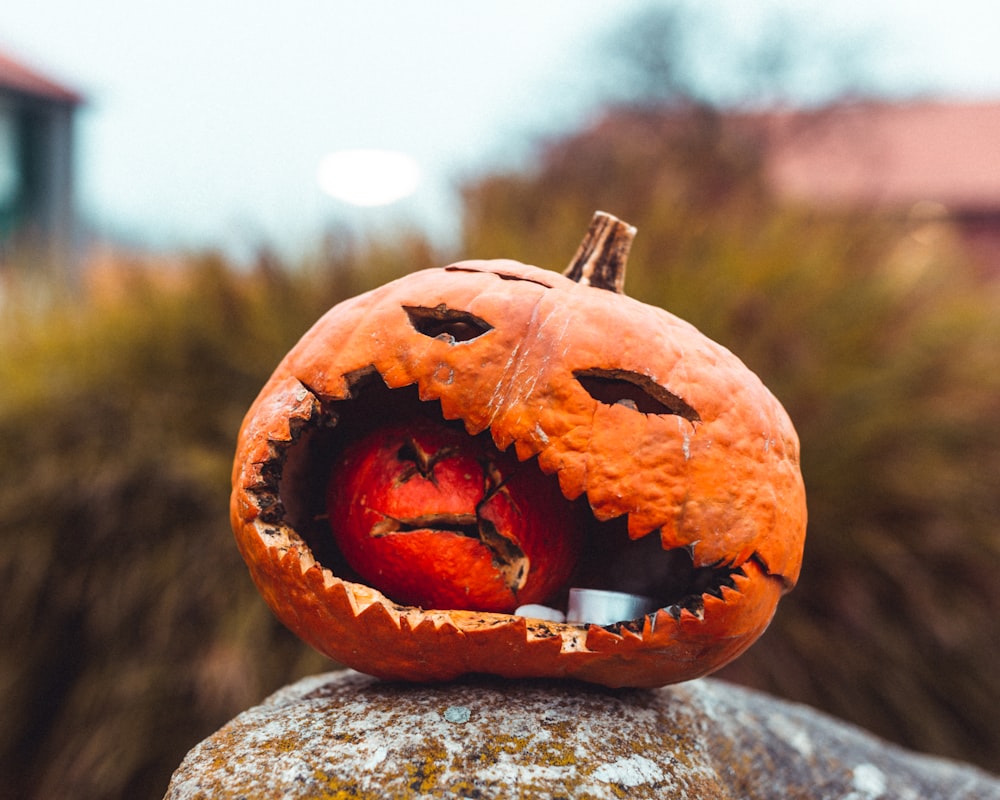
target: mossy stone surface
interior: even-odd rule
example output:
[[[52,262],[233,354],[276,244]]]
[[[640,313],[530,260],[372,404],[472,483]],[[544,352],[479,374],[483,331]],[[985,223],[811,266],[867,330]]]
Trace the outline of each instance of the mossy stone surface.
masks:
[[[169,800],[252,798],[315,800],[322,798],[621,798],[746,798],[846,798],[862,800],[881,798],[1000,798],[1000,780],[965,765],[910,753],[812,710],[714,680],[704,679],[658,690],[613,690],[575,683],[476,679],[437,685],[390,684],[349,670],[302,679],[241,714],[191,751],[176,772],[165,797]]]

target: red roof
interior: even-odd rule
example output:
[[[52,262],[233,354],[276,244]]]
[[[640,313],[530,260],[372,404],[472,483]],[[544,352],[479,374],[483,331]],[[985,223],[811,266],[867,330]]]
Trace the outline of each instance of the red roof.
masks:
[[[924,201],[939,203],[952,210],[1000,210],[1000,102],[965,103],[928,101],[892,104],[874,103],[837,106],[816,112],[788,112],[766,115],[767,171],[771,185],[779,195],[804,201],[841,206],[864,204],[880,206],[902,206]]]
[[[5,90],[58,102],[72,104],[79,104],[83,98],[75,92],[53,81],[0,51],[0,91]]]

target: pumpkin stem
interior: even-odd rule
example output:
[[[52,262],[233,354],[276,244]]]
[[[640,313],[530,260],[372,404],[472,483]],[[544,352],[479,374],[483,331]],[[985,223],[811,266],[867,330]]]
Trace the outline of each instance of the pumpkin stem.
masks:
[[[590,226],[569,266],[563,274],[578,283],[623,294],[625,270],[629,251],[637,229],[608,213],[597,210],[593,216]]]

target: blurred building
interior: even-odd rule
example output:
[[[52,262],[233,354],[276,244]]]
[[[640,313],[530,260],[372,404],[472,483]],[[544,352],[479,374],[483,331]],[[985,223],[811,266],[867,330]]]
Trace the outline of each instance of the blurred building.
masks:
[[[971,257],[990,275],[1000,276],[1000,102],[924,102],[841,104],[814,111],[793,111],[756,116],[755,122],[762,123],[766,179],[774,192],[784,198],[834,210],[875,210],[906,215],[917,225],[946,222],[956,231]]]
[[[681,165],[693,178],[703,197],[720,196],[748,179],[778,202],[806,207],[825,214],[877,215],[906,221],[914,243],[946,242],[958,244],[985,278],[1000,279],[1000,100],[977,102],[940,100],[844,101],[816,108],[763,111],[732,110],[693,103],[652,104],[612,108],[570,141],[557,141],[543,155],[555,175],[561,163],[573,171],[581,164],[600,164],[602,169],[628,169],[637,164],[650,172],[650,186],[671,186],[658,178]],[[625,144],[623,159],[608,158]]]
[[[76,234],[76,218],[73,187],[73,119],[82,99],[77,93],[53,81],[0,51],[0,263],[22,252],[63,259],[71,254]]]

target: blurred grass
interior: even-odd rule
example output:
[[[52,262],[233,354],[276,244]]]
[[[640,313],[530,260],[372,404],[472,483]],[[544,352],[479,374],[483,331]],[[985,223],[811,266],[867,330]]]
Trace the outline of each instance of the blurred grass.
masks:
[[[994,678],[1000,655],[1000,542],[995,529],[1000,503],[1000,282],[974,277],[950,228],[882,217],[831,217],[775,204],[758,181],[752,151],[706,118],[667,137],[655,116],[622,114],[605,126],[542,147],[531,170],[485,177],[466,186],[462,257],[511,257],[560,270],[572,255],[595,207],[611,211],[640,227],[626,281],[627,293],[682,315],[741,356],[783,400],[800,431],[810,508],[806,561],[799,587],[784,600],[766,637],[722,675],[813,704],[912,747],[969,760],[1000,772],[1000,684]],[[278,626],[257,596],[228,531],[229,474],[236,431],[246,409],[281,356],[329,305],[400,274],[449,260],[415,236],[384,243],[327,242],[302,264],[288,265],[267,254],[242,271],[210,253],[183,257],[152,267],[117,258],[76,286],[6,275],[0,302],[0,575],[6,596],[0,607],[0,797],[158,798],[187,748],[289,679],[330,666]]]

